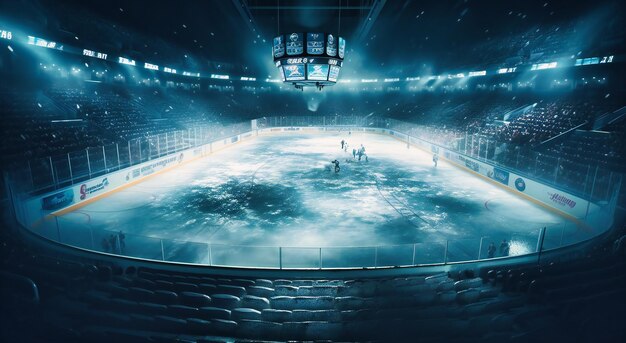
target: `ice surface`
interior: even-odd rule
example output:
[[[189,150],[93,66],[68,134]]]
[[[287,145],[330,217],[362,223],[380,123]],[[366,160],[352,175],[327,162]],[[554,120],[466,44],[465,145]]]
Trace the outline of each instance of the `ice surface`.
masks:
[[[520,240],[512,248],[512,254],[534,250],[539,227],[564,223],[566,219],[444,161],[434,168],[431,154],[387,136],[370,134],[325,133],[316,135],[288,134],[260,137],[239,144],[146,180],[79,209],[60,218],[64,227],[78,230],[87,226],[96,230],[123,230],[131,243],[134,235],[203,243],[256,246],[311,247],[376,246],[420,243],[423,250],[441,246],[449,239],[448,253],[472,256],[478,248],[482,236],[485,246],[493,241],[497,246],[503,238]],[[351,148],[359,148],[362,143],[370,160],[354,161]],[[333,159],[340,160],[341,170],[338,174],[328,168]],[[342,138],[349,143],[348,153],[339,149]]]

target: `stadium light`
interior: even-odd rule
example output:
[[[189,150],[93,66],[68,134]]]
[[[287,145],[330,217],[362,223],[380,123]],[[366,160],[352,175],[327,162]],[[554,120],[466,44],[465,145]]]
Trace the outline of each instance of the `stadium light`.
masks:
[[[218,79],[227,80],[231,77],[228,75],[212,74],[210,76],[211,79]]]
[[[135,60],[130,59],[123,57],[118,57],[118,63],[128,65],[135,66],[136,64]]]
[[[149,63],[145,62],[144,64],[144,68],[146,69],[158,71],[160,66],[156,65]]]
[[[501,68],[497,70],[497,73],[500,74],[511,73],[515,72],[517,68],[516,67],[512,67],[510,68]]]
[[[470,77],[481,76],[485,76],[486,74],[486,70],[481,70],[483,71],[475,71],[469,72],[468,76]]]
[[[0,39],[8,40],[12,40],[13,35],[11,31],[4,30],[0,30]]]
[[[184,70],[182,74],[183,76],[200,77],[200,73],[194,73],[185,71]]]
[[[548,63],[543,63],[533,64],[531,68],[531,71],[538,70],[552,69],[557,67],[558,62],[550,62]]]
[[[107,60],[108,55],[105,53],[98,52],[86,49],[83,49],[83,53],[81,53],[85,56],[92,57],[104,60]]]
[[[37,37],[32,36],[28,36],[28,39],[27,44],[50,49],[54,49],[63,51],[64,49],[63,45],[59,45],[55,42],[54,41],[50,41]]]

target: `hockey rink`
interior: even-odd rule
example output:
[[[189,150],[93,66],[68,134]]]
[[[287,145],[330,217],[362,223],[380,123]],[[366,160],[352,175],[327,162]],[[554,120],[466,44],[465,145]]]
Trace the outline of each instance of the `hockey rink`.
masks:
[[[285,134],[257,137],[154,176],[59,217],[58,221],[65,235],[80,240],[86,227],[90,228],[92,245],[98,250],[109,249],[99,244],[111,233],[124,231],[123,253],[133,256],[187,262],[220,264],[215,261],[222,256],[226,264],[264,266],[264,254],[273,261],[278,246],[283,247],[281,259],[289,261],[319,261],[322,251],[307,248],[327,247],[325,265],[360,264],[349,260],[372,255],[367,247],[380,246],[376,263],[394,265],[441,262],[445,253],[449,261],[486,258],[489,242],[498,246],[503,239],[509,240],[511,256],[535,251],[539,229],[545,226],[552,227],[569,223],[570,228],[545,237],[558,241],[579,240],[584,232],[559,215],[533,203],[443,160],[435,168],[431,154],[384,135],[345,132],[317,134]],[[369,161],[353,159],[351,150],[363,144]],[[330,161],[339,160],[341,170],[336,174]],[[342,139],[349,143],[347,153],[339,146]],[[400,260],[383,262],[387,258]]]

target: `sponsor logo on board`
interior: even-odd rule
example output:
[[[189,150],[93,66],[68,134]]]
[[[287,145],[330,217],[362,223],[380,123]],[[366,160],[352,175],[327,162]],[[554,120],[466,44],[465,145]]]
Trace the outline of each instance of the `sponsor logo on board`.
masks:
[[[183,157],[182,153],[176,156],[171,156],[150,164],[148,164],[140,168],[140,175],[143,176],[149,175],[157,171],[166,167],[175,162],[180,163]]]
[[[472,160],[461,155],[459,155],[458,158],[460,161],[464,163],[466,167],[476,172],[479,172],[480,167],[478,163]]]
[[[74,193],[72,189],[67,189],[67,190],[45,197],[41,199],[42,203],[42,210],[56,210],[68,206],[73,203],[74,199]]]
[[[509,181],[509,172],[503,170],[495,167],[494,166],[493,171],[488,171],[488,176],[493,179],[503,184],[508,185]]]
[[[84,200],[90,195],[105,189],[109,184],[108,178],[103,178],[102,181],[92,185],[84,184],[83,183],[80,187],[80,200]]]
[[[570,199],[564,195],[562,195],[558,193],[552,193],[548,192],[549,198],[551,201],[561,206],[566,206],[570,208],[574,208],[576,206],[576,202],[574,200]]]
[[[515,181],[515,186],[518,191],[522,192],[526,189],[526,185],[524,180],[521,178],[517,178]]]

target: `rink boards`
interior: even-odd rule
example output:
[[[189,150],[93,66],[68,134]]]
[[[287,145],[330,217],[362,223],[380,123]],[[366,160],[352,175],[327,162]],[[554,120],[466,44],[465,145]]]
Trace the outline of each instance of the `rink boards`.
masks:
[[[21,206],[16,206],[16,215],[21,224],[29,228],[37,228],[43,220],[49,220],[51,215],[63,215],[102,198],[110,194],[136,184],[148,178],[201,158],[245,140],[251,139],[253,135],[252,131],[242,134],[215,141],[205,145],[184,150],[107,174],[48,193],[27,199],[22,200]]]
[[[401,141],[437,155],[441,158],[467,171],[485,178],[497,185],[502,186],[512,192],[568,217],[580,221],[587,219],[591,213],[598,213],[603,207],[572,194],[549,186],[516,173],[506,168],[493,165],[453,151],[441,146],[393,130],[376,128],[339,127],[293,127],[260,129],[258,134],[279,133],[350,132],[358,132],[390,135]],[[612,223],[612,214],[595,218],[596,221],[605,219],[607,223],[597,223],[603,227],[609,227]]]
[[[242,141],[251,139],[259,135],[284,134],[301,134],[352,132],[389,135],[403,142],[434,154],[436,153],[443,159],[467,171],[484,178],[512,192],[572,219],[584,221],[594,214],[594,228],[599,229],[608,228],[612,223],[613,213],[607,213],[606,206],[601,206],[564,191],[559,190],[511,171],[450,150],[444,147],[389,129],[344,127],[276,127],[259,129],[209,143],[205,145],[185,150],[136,165],[49,193],[23,200],[20,206],[16,206],[18,219],[28,228],[35,229],[43,219],[65,214],[115,192],[140,182],[150,177],[167,171],[194,160],[208,156],[212,153],[231,146]]]

